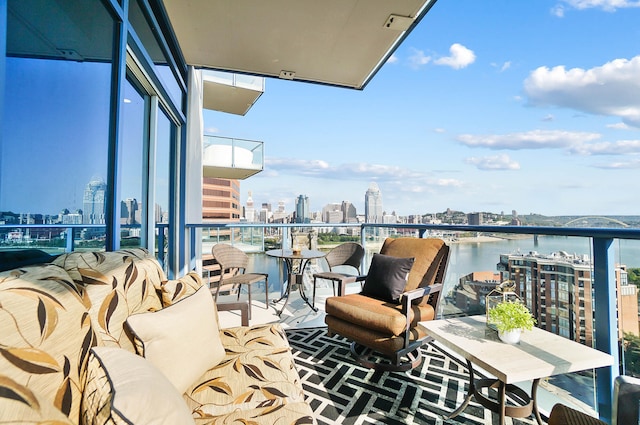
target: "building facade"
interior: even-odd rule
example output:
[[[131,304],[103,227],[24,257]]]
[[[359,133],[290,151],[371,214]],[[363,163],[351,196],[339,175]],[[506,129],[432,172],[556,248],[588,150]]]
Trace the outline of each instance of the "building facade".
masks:
[[[202,209],[202,218],[204,221],[227,222],[236,222],[240,221],[241,214],[240,197],[240,187],[239,182],[235,180],[206,177],[203,178]]]
[[[309,204],[309,200],[308,196],[300,194],[296,199],[295,214],[295,223],[310,223],[311,219],[311,216]]]
[[[594,290],[592,284],[592,263],[587,255],[573,255],[562,251],[543,256],[535,251],[527,254],[501,254],[498,268],[502,273],[502,280],[512,280],[516,286],[516,292],[530,310],[538,322],[537,326],[548,331],[589,346],[594,346],[594,311],[597,306],[593,296]],[[620,333],[631,332],[638,336],[638,303],[637,291],[627,284],[625,266],[616,266],[616,283],[618,298],[618,316]],[[624,306],[630,309],[625,312]]]

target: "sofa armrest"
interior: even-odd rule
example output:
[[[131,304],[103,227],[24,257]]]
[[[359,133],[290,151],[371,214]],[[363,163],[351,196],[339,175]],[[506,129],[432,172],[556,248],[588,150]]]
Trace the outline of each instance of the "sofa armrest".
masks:
[[[405,343],[405,348],[408,346],[410,339],[411,321],[409,312],[413,301],[420,298],[433,295],[438,296],[440,291],[442,290],[443,284],[434,284],[427,287],[419,288],[405,292],[401,295],[402,311],[406,318]]]
[[[217,303],[216,306],[218,311],[231,311],[240,310],[241,316],[241,326],[249,326],[249,305],[247,301],[244,302],[222,303]]]

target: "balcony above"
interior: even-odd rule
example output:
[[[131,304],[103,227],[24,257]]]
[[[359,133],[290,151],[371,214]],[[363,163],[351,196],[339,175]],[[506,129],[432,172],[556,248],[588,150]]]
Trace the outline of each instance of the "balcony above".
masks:
[[[275,0],[270,1],[174,0],[164,0],[163,4],[187,63],[196,67],[310,82],[314,82],[358,89],[362,89],[434,4],[436,0],[341,0],[319,1]]]
[[[211,177],[233,179],[245,179],[253,175],[262,171],[264,167],[264,151],[263,142],[204,135],[203,158],[203,177]]]
[[[263,77],[245,75],[213,71],[203,71],[203,108],[218,111],[244,116],[262,94],[265,86]]]

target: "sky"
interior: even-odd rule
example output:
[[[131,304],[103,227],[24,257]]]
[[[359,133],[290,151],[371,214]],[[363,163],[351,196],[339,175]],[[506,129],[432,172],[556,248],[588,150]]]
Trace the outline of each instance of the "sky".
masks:
[[[321,210],[327,203],[353,202],[359,214],[364,214],[364,194],[373,181],[380,187],[385,212],[405,215],[441,212],[449,208],[460,211],[556,215],[640,215],[637,193],[640,170],[640,1],[614,0],[439,0],[363,91],[267,78],[265,91],[245,117],[211,111],[205,112],[205,131],[213,135],[263,141],[265,145],[264,171],[241,182],[241,201],[244,206],[250,190],[255,204],[284,202],[288,212],[294,210],[297,195],[308,195],[312,212]]]

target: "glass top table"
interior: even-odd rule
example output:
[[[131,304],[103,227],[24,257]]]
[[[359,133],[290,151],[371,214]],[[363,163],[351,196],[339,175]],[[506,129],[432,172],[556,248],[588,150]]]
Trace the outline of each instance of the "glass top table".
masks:
[[[321,258],[325,256],[326,252],[315,250],[306,250],[294,251],[291,249],[274,249],[265,252],[266,255],[282,259],[287,269],[287,273],[288,277],[285,291],[280,299],[273,301],[275,305],[284,299],[284,303],[282,307],[279,311],[276,309],[278,316],[282,314],[288,302],[291,291],[294,290],[294,285],[298,285],[299,291],[301,297],[313,311],[318,311],[310,302],[304,291],[303,278],[304,271],[308,264],[311,260]]]
[[[537,328],[522,333],[520,342],[516,344],[506,344],[498,338],[497,331],[486,326],[486,316],[470,316],[421,322],[430,337],[466,359],[470,377],[468,392],[464,401],[448,418],[453,418],[464,410],[472,398],[485,407],[500,414],[500,424],[504,424],[504,417],[527,417],[533,413],[538,423],[542,425],[536,399],[536,393],[540,378],[612,365],[614,359],[610,355],[541,329]],[[474,380],[474,364],[497,378]],[[498,401],[488,399],[480,390],[498,385]],[[506,393],[511,393],[524,402],[521,406],[506,406]],[[530,395],[513,383],[532,380],[532,387]]]

